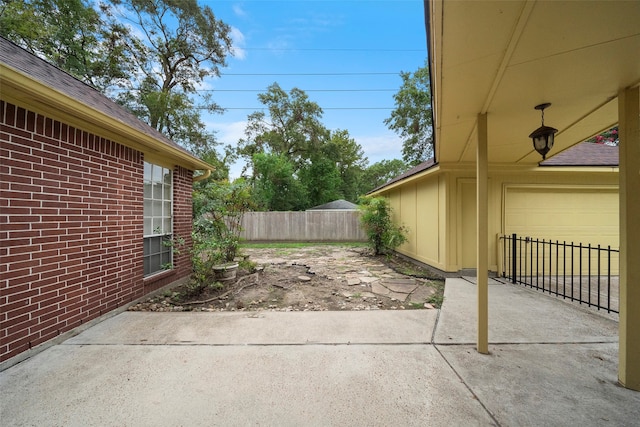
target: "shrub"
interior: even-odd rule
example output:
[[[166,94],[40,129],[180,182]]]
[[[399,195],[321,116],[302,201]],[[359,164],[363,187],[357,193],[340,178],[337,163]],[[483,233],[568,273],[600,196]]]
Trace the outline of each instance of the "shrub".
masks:
[[[367,235],[369,245],[376,255],[384,254],[395,249],[399,246],[407,241],[406,233],[407,231],[405,227],[395,225],[391,219],[391,214],[392,210],[387,198],[379,196],[374,197],[369,196],[359,199],[359,208],[362,213],[360,219],[362,225]]]
[[[243,180],[237,180],[232,183],[225,181],[211,181],[202,187],[195,190],[193,198],[194,202],[194,242],[200,241],[203,249],[211,257],[217,258],[221,262],[232,262],[238,254],[238,249],[240,238],[242,217],[246,211],[250,210],[252,205],[249,185]]]

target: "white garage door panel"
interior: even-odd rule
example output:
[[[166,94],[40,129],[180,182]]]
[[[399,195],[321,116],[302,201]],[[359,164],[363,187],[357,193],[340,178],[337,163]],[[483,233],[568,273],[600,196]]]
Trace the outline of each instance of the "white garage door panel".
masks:
[[[615,248],[619,247],[618,191],[614,188],[583,189],[559,188],[507,188],[505,196],[505,216],[504,231],[508,234],[515,233],[519,235],[548,240],[554,240],[605,246],[610,245]]]

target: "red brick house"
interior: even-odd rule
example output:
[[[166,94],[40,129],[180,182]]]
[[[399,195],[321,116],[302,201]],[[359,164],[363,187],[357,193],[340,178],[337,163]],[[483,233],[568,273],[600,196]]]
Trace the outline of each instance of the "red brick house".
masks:
[[[189,245],[192,222],[192,181],[196,170],[208,172],[211,166],[197,158],[91,87],[0,37],[0,361],[5,365],[26,357],[31,349],[165,285],[187,278],[192,270],[187,255],[174,255],[162,241],[173,234],[185,237]]]

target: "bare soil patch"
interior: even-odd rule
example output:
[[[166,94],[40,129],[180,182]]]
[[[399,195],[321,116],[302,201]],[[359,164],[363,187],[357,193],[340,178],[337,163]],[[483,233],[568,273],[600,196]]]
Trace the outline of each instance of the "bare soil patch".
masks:
[[[440,307],[445,281],[429,270],[397,257],[371,256],[369,250],[363,247],[344,245],[318,245],[301,247],[246,248],[242,251],[255,266],[255,270],[240,269],[236,280],[226,283],[223,287],[213,284],[197,295],[190,295],[186,286],[174,287],[131,307],[131,311],[254,311],[262,310],[285,311],[374,310],[431,309]]]

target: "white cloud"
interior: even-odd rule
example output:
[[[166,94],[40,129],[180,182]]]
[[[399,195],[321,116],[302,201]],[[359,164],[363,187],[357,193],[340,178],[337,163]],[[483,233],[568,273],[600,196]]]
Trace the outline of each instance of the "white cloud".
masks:
[[[247,14],[240,4],[234,4],[232,7],[234,13],[239,17],[243,17],[247,16]]]
[[[390,134],[370,136],[372,135],[352,136],[355,140],[362,148],[365,155],[371,164],[384,160],[401,159],[402,157],[402,142],[396,134]]]
[[[246,50],[244,50],[245,42],[245,37],[243,33],[237,28],[232,26],[230,31],[230,35],[232,42],[232,53],[235,58],[241,60],[245,59],[247,55]]]
[[[244,133],[247,123],[246,121],[226,122],[217,122],[214,117],[207,125],[216,132],[216,139],[224,145],[229,144],[233,146],[237,145],[238,140],[245,137]]]

